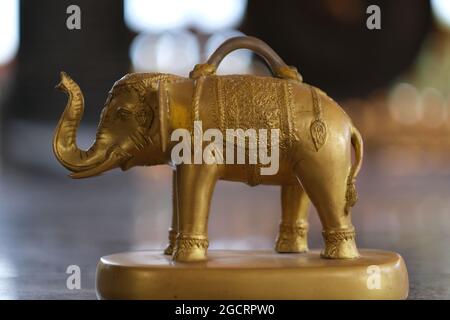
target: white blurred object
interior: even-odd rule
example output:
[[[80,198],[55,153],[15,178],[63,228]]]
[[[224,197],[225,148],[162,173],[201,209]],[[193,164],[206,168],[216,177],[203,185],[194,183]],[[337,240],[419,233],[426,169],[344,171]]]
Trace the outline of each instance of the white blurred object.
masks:
[[[447,118],[447,107],[446,102],[442,94],[437,89],[428,87],[423,90],[421,94],[420,102],[422,106],[423,114],[423,120],[425,125],[432,128],[438,127],[446,122]]]
[[[244,16],[247,5],[247,0],[217,0],[213,1],[203,0],[192,0],[188,1],[184,0],[188,3],[193,5],[190,11],[190,23],[192,24],[200,30],[206,33],[210,33],[219,30],[236,27],[240,24]]]
[[[124,0],[124,16],[126,24],[133,30],[137,32],[161,32],[176,29],[194,27],[205,33],[210,33],[217,30],[236,27],[241,22],[246,10],[247,0],[216,0],[212,1],[204,0]]]
[[[432,11],[435,17],[440,24],[445,27],[449,29],[450,29],[450,1],[448,0],[431,0],[431,5]]]
[[[133,30],[137,32],[161,32],[170,29],[174,29],[183,27],[187,23],[188,19],[187,15],[188,9],[187,5],[188,1],[174,0],[124,0],[124,16],[126,24]]]
[[[130,56],[132,63],[134,71],[138,72],[149,71],[157,71],[158,67],[157,66],[156,49],[157,41],[159,36],[152,34],[139,34],[132,42],[130,48]]]
[[[238,74],[249,73],[251,68],[252,56],[251,51],[247,50],[238,50],[226,56],[219,66],[217,73],[220,74]],[[205,51],[206,59],[225,41],[230,38],[245,35],[237,30],[226,30],[228,31],[219,32],[211,36],[206,43],[205,47]]]
[[[423,115],[422,105],[419,102],[419,94],[417,90],[413,85],[406,83],[400,83],[395,86],[390,94],[388,102],[389,109],[390,113],[394,120],[402,124],[409,125],[415,124],[421,120]]]
[[[176,33],[167,33],[162,35],[158,41],[157,46],[157,51],[156,51],[158,67],[160,71],[176,74],[184,76],[188,76],[189,72],[193,69],[194,65],[200,62],[200,50],[198,40],[192,33],[180,31]]]
[[[130,55],[134,71],[139,72],[160,72],[176,74],[183,76],[187,76],[192,69],[200,60],[200,50],[198,40],[191,32],[184,31],[165,33],[161,35],[149,34],[140,35],[135,38],[130,48]]]
[[[5,64],[9,62],[13,59],[17,52],[19,45],[19,0],[0,0],[0,65]]]

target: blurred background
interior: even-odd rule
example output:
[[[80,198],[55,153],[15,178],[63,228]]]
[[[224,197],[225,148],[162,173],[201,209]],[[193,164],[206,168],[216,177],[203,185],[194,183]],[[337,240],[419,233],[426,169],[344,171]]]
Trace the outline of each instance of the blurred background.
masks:
[[[358,181],[359,201],[353,211],[359,246],[397,251],[404,257],[409,270],[412,299],[450,299],[450,68],[450,0],[406,0],[384,1],[347,0],[286,1],[250,0],[152,0],[94,1],[80,0],[38,1],[0,0],[0,299],[58,298],[71,299],[95,299],[94,282],[96,264],[100,256],[127,250],[160,249],[165,246],[171,215],[171,171],[168,167],[136,168],[126,173],[115,171],[97,178],[73,181],[54,158],[51,147],[53,131],[66,103],[66,96],[53,89],[59,80],[59,71],[64,70],[76,80],[83,90],[86,107],[78,137],[80,146],[87,147],[92,143],[98,118],[108,91],[114,82],[128,72],[159,71],[186,76],[196,63],[202,62],[227,38],[243,34],[259,37],[269,44],[290,65],[296,66],[306,82],[318,86],[340,103],[353,119],[365,139],[365,161]],[[210,218],[210,249],[272,249],[280,220],[280,187],[269,186],[248,187],[242,183],[219,182],[215,192]],[[239,50],[228,56],[218,69],[221,74],[238,73],[269,74],[263,62],[246,50]],[[79,264],[82,274],[82,290],[66,289],[66,267]],[[315,210],[311,208],[310,248],[322,248],[321,229]],[[381,30],[369,30],[366,26],[367,6],[377,4],[381,10]],[[81,9],[81,29],[69,30],[66,26],[67,8],[74,3]]]

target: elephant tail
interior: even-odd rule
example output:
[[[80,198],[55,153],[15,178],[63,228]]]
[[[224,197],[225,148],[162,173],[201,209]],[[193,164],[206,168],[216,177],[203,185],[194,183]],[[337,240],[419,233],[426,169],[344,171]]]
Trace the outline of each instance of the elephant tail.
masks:
[[[345,209],[345,213],[348,214],[350,213],[350,208],[356,204],[358,197],[355,185],[356,178],[361,168],[363,157],[363,141],[361,136],[358,130],[352,124],[351,131],[351,143],[354,149],[355,153],[355,162],[351,167],[349,175],[347,179],[346,204]]]

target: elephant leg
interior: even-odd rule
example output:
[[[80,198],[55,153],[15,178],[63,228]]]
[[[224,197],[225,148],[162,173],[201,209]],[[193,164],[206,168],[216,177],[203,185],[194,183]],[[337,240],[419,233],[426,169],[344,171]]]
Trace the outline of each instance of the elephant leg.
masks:
[[[296,167],[297,175],[306,191],[313,204],[316,208],[323,227],[322,235],[325,243],[325,247],[321,255],[323,258],[338,259],[348,259],[360,257],[355,242],[355,230],[351,221],[351,214],[345,212],[346,202],[347,179],[350,169],[350,159],[343,154],[341,157],[331,154],[322,158],[328,160],[322,162],[318,159],[302,160]]]
[[[309,204],[309,199],[306,193],[300,184],[293,185],[283,185],[281,191],[282,213],[282,218],[279,228],[279,232],[276,244],[276,251],[280,253],[294,253],[307,252],[308,250],[307,240],[308,222],[307,223]]]
[[[174,170],[172,177],[172,215],[171,228],[170,226],[169,231],[168,238],[169,242],[164,252],[165,255],[172,255],[175,244],[176,237],[178,233],[178,209],[177,198],[176,177],[176,173]]]
[[[176,177],[178,205],[178,232],[173,253],[173,260],[188,262],[205,260],[208,246],[207,226],[211,200],[214,188],[219,176],[219,167],[216,165],[209,165],[205,164],[201,165],[188,164],[184,164],[177,167],[176,172]]]

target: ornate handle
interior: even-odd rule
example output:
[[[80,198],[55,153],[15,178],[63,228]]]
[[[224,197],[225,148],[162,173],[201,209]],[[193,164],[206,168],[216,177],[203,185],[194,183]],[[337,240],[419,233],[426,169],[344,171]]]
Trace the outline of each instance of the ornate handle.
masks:
[[[251,50],[263,58],[269,67],[273,75],[278,78],[295,80],[298,81],[302,81],[302,76],[300,75],[295,67],[286,65],[276,52],[263,41],[253,37],[243,36],[230,38],[220,46],[216,50],[211,56],[205,64],[197,64],[190,73],[190,78],[196,79],[203,76],[214,75],[219,65],[226,55],[238,49],[247,49]]]

